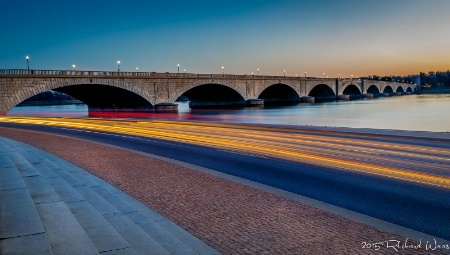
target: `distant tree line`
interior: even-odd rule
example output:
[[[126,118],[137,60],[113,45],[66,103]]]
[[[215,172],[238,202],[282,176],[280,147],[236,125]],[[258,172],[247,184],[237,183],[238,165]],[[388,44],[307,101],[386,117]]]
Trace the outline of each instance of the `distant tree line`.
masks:
[[[401,82],[410,83],[414,83],[417,81],[417,77],[420,77],[420,85],[429,87],[442,86],[450,86],[450,70],[445,71],[436,71],[438,72],[431,71],[427,73],[421,71],[419,75],[397,76],[381,76],[375,75],[364,77],[360,77],[362,78],[375,80],[388,81]]]
[[[420,72],[420,76],[421,84],[422,86],[431,85],[432,87],[437,86],[450,86],[450,70],[448,70],[444,72],[439,71],[437,72],[427,72],[429,73]]]

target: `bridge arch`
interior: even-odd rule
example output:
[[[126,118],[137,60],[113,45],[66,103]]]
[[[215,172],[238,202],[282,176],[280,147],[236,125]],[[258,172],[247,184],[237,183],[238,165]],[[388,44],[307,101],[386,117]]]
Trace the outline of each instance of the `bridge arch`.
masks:
[[[399,92],[404,93],[405,92],[402,86],[398,86],[396,90],[396,92]]]
[[[121,109],[125,110],[138,109],[145,109],[152,108],[152,104],[139,95],[128,90],[118,87],[108,85],[94,84],[81,84],[77,85],[66,86],[54,89],[54,90],[71,96],[79,100],[88,105],[90,111],[94,109]]]
[[[24,86],[14,94],[16,95],[10,98],[6,110],[7,112],[22,102],[31,97],[46,91],[52,90],[64,93],[73,97],[87,104],[89,108],[94,107],[100,108],[123,109],[145,109],[152,108],[153,105],[148,92],[144,92],[142,87],[136,86],[135,84],[122,81],[121,82],[113,79],[66,78],[64,79],[53,78],[38,80],[40,82],[34,86]]]
[[[367,93],[370,93],[374,95],[379,95],[380,93],[380,92],[379,88],[375,85],[370,85],[367,90]]]
[[[336,95],[332,88],[329,85],[325,84],[317,84],[311,89],[308,95],[308,96],[315,97],[316,101],[327,100],[336,100]]]
[[[348,95],[352,98],[356,98],[356,97],[360,98],[362,93],[359,87],[354,84],[348,84],[343,90],[342,94],[344,95]]]
[[[237,91],[233,88],[229,86],[221,84],[215,83],[208,83],[195,86],[189,86],[190,88],[181,92],[183,93],[177,92],[178,96],[175,100],[181,97],[185,97],[189,99],[189,106],[192,108],[217,107],[226,106],[246,106],[245,98]]]
[[[286,84],[281,83],[277,83],[268,86],[258,94],[258,99],[262,99],[264,100],[264,104],[287,104],[296,103],[300,102],[300,97],[296,90],[291,86]]]
[[[385,88],[384,86],[383,93],[394,93],[394,92],[393,88],[389,85],[388,84]]]
[[[413,90],[412,88],[408,86],[406,90],[406,92],[411,92],[412,94]]]

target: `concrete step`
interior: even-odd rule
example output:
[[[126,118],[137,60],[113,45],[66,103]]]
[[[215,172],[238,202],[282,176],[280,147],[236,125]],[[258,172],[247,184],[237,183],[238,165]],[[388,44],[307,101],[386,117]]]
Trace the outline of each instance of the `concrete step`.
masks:
[[[94,254],[102,253],[111,254],[220,254],[170,221],[118,189],[84,170],[55,156],[29,146],[10,140],[5,145],[12,148],[8,152],[8,157],[0,155],[0,160],[4,161],[4,165],[10,168],[16,165],[16,183],[10,179],[6,180],[10,188],[29,190],[36,210],[40,216],[45,233],[42,229],[42,235],[48,238],[51,249],[55,254]]]
[[[127,218],[123,218],[123,222],[127,222],[129,226],[133,225],[136,226],[146,233],[166,250],[172,254],[198,254],[180,240],[167,231],[159,225],[144,215],[131,205],[107,190],[102,186],[96,186],[91,188],[93,189],[118,209]],[[113,217],[110,217],[111,220]]]
[[[51,248],[42,223],[32,198],[10,154],[14,152],[14,149],[0,137],[0,254],[52,254]]]
[[[73,178],[75,176],[84,183],[90,183],[92,187],[82,186],[75,187],[76,190],[106,218],[109,222],[130,244],[132,248],[141,254],[145,254],[150,250],[157,254],[198,254],[181,241],[155,223],[151,219],[147,219],[148,222],[141,222],[137,224],[130,219],[127,215],[131,213],[132,215],[139,214],[136,208],[130,205],[126,201],[114,195],[123,193],[123,192],[109,184],[94,176],[83,173],[85,170],[73,168],[69,170],[72,174],[70,180],[74,182]],[[55,167],[63,162],[54,162]],[[123,197],[127,200],[133,198],[129,197]]]
[[[120,255],[126,252],[129,254],[148,254],[149,250],[156,254],[171,254],[155,240],[123,214],[125,212],[133,212],[137,210],[129,206],[124,208],[123,203],[118,203],[112,204],[102,196],[97,193],[96,190],[84,184],[92,185],[92,187],[100,187],[97,185],[110,185],[94,176],[75,166],[55,157],[56,158],[47,157],[44,161],[46,166],[52,171],[56,173],[60,178],[51,178],[50,181],[59,193],[63,194],[64,199],[70,209],[97,248],[100,253],[120,251]],[[183,250],[178,247],[177,254],[182,254]],[[109,232],[109,236],[104,235]]]
[[[179,254],[219,254],[219,253],[186,231],[156,212],[112,185],[93,175],[78,167],[72,165],[67,171],[81,180],[102,196],[117,209],[122,213],[126,214],[131,220],[141,228],[167,250],[172,253]],[[47,158],[52,161],[56,165],[64,164],[63,160],[57,157]],[[106,205],[100,203],[96,206],[105,214],[112,208],[105,208]]]
[[[220,253],[209,246],[185,230],[166,218],[161,215],[155,211],[136,200],[131,197],[125,193],[116,194],[117,197],[122,198],[131,198],[130,200],[127,200],[129,204],[136,208],[139,214],[134,214],[130,213],[128,216],[137,224],[145,227],[143,228],[149,228],[154,223],[155,223],[182,242],[198,254],[205,254],[211,255]]]
[[[65,170],[71,165],[63,164],[56,166],[47,159],[48,155],[33,152],[26,156],[27,159],[34,163],[33,165],[41,171],[43,176],[33,177],[33,179],[42,179],[40,190],[46,190],[48,200],[52,197],[59,197],[60,204],[54,202],[51,204],[64,207],[62,211],[68,215],[62,215],[60,210],[55,211],[58,215],[76,221],[78,228],[71,232],[75,232],[80,235],[82,234],[93,244],[88,248],[92,249],[92,254],[95,254],[120,250],[129,254],[136,254],[131,248],[129,243],[120,235],[104,217],[79,191],[79,189],[86,189],[85,194],[95,194],[95,192],[85,186],[83,182],[71,175]],[[91,253],[75,246],[74,254],[81,252],[90,254]],[[44,203],[37,204],[38,208],[51,202],[50,201],[39,201]],[[65,247],[66,250],[60,254],[67,254],[72,252]],[[63,235],[59,235],[63,241],[67,238]],[[113,208],[109,208],[114,212],[120,212]],[[72,237],[74,233],[69,233]],[[100,201],[94,201],[96,204]],[[64,226],[70,228],[73,226]]]
[[[87,231],[91,231],[91,227],[100,228],[97,225],[101,223],[103,229],[110,225],[113,230],[104,229],[101,232],[116,232],[129,244],[133,251],[139,254],[147,254],[149,250],[156,254],[170,254],[166,250],[145,232],[123,215],[123,212],[136,211],[136,209],[131,207],[125,208],[117,208],[121,203],[112,204],[102,196],[97,193],[92,187],[98,187],[98,185],[111,185],[82,170],[72,165],[66,166],[64,171],[59,175],[69,183],[86,201],[74,201],[67,203],[78,219],[86,227]],[[59,171],[60,166],[66,164],[59,159],[55,158],[51,162],[47,162],[47,166],[51,168],[55,168],[55,171]],[[116,239],[113,244],[107,245],[107,247],[114,247],[114,251],[121,249],[113,246],[119,243]],[[114,239],[109,238],[96,241],[99,243]],[[92,214],[102,218],[95,220],[92,218]],[[104,194],[107,198],[110,194]],[[93,236],[91,239],[98,238]],[[89,185],[80,185],[82,183]]]
[[[32,198],[32,202],[37,210],[41,222],[45,230],[45,234],[53,254],[98,254],[98,251],[88,236],[56,190],[52,184],[54,182],[58,183],[59,178],[52,173],[45,165],[44,160],[46,154],[33,148],[24,145],[15,147],[17,153],[11,157],[21,166],[18,171],[23,175],[22,177]],[[39,170],[43,170],[42,174]]]

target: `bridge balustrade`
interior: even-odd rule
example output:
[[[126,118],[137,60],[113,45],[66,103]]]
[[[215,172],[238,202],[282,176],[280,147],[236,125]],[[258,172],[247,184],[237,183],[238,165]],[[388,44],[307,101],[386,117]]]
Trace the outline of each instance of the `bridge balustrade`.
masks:
[[[246,79],[250,78],[255,79],[281,79],[298,80],[296,79],[305,80],[320,80],[333,81],[337,78],[308,77],[298,76],[282,76],[260,75],[250,75],[246,74],[242,75],[228,74],[205,74],[183,73],[171,73],[167,72],[163,73],[151,72],[129,72],[107,71],[93,71],[71,70],[51,70],[5,69],[0,69],[0,75],[42,75],[49,76],[53,75],[66,76],[91,76],[136,77],[153,77],[158,78],[177,77],[184,78],[182,77],[215,78],[223,78]],[[340,81],[350,82],[351,81],[359,81],[359,78],[341,78]],[[392,84],[404,85],[406,83],[396,82],[385,82]]]

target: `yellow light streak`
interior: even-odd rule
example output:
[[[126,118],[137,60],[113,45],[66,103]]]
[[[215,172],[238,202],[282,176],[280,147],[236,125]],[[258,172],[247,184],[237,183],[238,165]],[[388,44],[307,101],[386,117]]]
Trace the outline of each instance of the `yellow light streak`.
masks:
[[[107,132],[153,138],[198,145],[249,154],[284,159],[296,162],[322,166],[345,171],[350,171],[396,179],[444,188],[450,188],[450,167],[447,163],[450,159],[450,149],[436,149],[428,147],[415,145],[399,145],[392,142],[372,141],[364,140],[364,136],[360,137],[348,135],[352,138],[333,137],[326,132],[279,128],[224,124],[165,121],[143,121],[100,119],[13,117],[0,117],[0,122],[5,122],[43,125],[69,128],[84,129],[92,131]],[[374,158],[377,162],[373,163]]]

